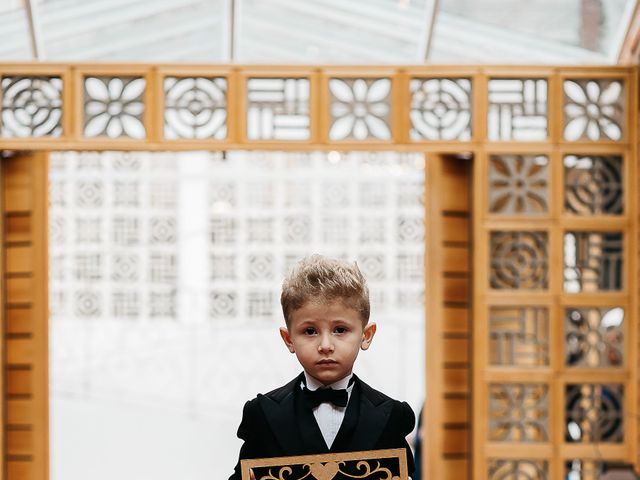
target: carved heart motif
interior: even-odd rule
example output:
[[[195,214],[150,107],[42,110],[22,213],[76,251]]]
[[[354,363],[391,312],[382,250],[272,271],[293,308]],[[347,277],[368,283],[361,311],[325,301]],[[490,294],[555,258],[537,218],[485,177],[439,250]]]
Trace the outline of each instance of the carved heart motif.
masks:
[[[338,464],[334,462],[330,462],[323,464],[319,463],[315,463],[311,464],[310,469],[311,473],[316,480],[332,480],[338,472],[339,468]]]

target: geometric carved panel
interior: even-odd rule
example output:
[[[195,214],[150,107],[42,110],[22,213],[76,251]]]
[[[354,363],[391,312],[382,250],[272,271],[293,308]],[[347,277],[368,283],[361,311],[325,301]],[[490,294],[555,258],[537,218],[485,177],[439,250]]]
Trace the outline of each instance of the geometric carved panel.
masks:
[[[329,139],[334,140],[357,140],[376,139],[387,140],[391,138],[390,120],[391,116],[391,79],[387,78],[369,79],[345,79],[331,78],[329,82],[330,104],[330,126]]]
[[[578,459],[565,462],[565,478],[568,480],[599,480],[604,471],[604,462],[592,460],[579,460]]]
[[[2,115],[0,120],[1,132],[1,137],[59,137],[62,133],[62,90],[63,82],[60,77],[30,77],[18,76],[12,77],[6,76],[1,78],[0,89],[1,109]]]
[[[488,123],[488,139],[493,140],[519,140],[524,141],[545,140],[547,136],[547,80],[541,79],[489,79],[489,92]]]
[[[549,314],[548,309],[541,307],[502,307],[492,306],[489,312],[489,327],[490,343],[489,348],[490,364],[495,365],[525,367],[533,367],[549,365]]]
[[[410,115],[412,126],[410,134],[412,140],[469,140],[471,136],[471,110],[470,106],[471,86],[471,80],[463,78],[440,79],[413,78],[411,82],[411,108]]]
[[[569,293],[621,290],[623,278],[623,235],[619,232],[574,232],[564,232],[564,290]]]
[[[495,459],[490,461],[488,476],[488,480],[549,480],[549,467],[548,462],[536,460],[503,460]]]
[[[188,77],[184,78],[176,77],[165,77],[164,82],[165,107],[164,118],[164,135],[166,139],[175,139],[179,138],[192,139],[222,139],[226,137],[227,131],[226,95],[227,87],[227,80],[222,77]]]
[[[493,231],[490,238],[490,287],[497,289],[548,289],[548,237],[546,232]]]
[[[624,101],[625,97],[624,84],[622,80],[581,80],[575,79],[564,81],[564,97],[565,101],[564,110],[565,115],[564,126],[564,138],[568,140],[613,140],[617,141],[622,139],[625,120]]]
[[[119,138],[124,137],[140,139],[144,138],[146,134],[144,124],[144,102],[143,98],[147,80],[141,77],[98,77],[90,76],[84,78],[84,124],[83,133],[85,137],[92,137],[105,136],[111,138]]]
[[[489,441],[526,442],[540,442],[548,440],[549,420],[549,413],[548,386],[544,384],[490,384],[489,389]]]
[[[580,215],[617,214],[623,214],[623,168],[621,156],[584,156],[568,155],[564,157],[565,185],[565,211]]]
[[[565,336],[566,362],[568,366],[593,368],[602,367],[623,367],[624,339],[624,310],[620,308],[607,309],[603,308],[570,308],[565,310]]]
[[[620,384],[568,384],[565,389],[566,441],[575,443],[600,442],[608,442],[621,443],[624,439],[624,405],[623,396],[624,386]]]
[[[548,212],[548,192],[549,178],[548,167],[549,161],[547,157],[543,155],[491,155],[489,161],[489,178],[488,199],[490,212],[504,214],[541,214]]]
[[[309,95],[310,81],[305,78],[248,78],[247,83],[247,137],[251,140],[305,140],[309,138]]]

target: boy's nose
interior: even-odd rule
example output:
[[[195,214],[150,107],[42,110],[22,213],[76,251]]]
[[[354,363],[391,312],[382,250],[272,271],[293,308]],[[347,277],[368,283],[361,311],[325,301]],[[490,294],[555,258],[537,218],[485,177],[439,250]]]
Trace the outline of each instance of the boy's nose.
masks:
[[[334,348],[330,335],[325,335],[321,336],[320,341],[318,348],[319,352],[330,352],[334,350]]]

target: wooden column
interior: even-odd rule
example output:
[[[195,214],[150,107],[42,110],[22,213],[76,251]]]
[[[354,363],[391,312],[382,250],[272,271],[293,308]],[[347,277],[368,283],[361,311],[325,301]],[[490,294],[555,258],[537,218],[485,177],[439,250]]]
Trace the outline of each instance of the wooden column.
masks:
[[[47,196],[48,156],[47,152],[29,153],[25,152],[1,161],[2,182],[3,244],[2,266],[3,278],[3,313],[1,325],[3,333],[3,430],[2,441],[4,460],[2,477],[7,480],[46,480],[49,475],[48,357],[48,261]]]
[[[423,416],[423,431],[424,437],[423,470],[429,480],[463,480],[471,478],[471,361],[470,290],[470,197],[471,162],[446,155],[430,155],[427,160],[426,187],[426,244],[425,249],[426,275],[426,328],[427,396]]]

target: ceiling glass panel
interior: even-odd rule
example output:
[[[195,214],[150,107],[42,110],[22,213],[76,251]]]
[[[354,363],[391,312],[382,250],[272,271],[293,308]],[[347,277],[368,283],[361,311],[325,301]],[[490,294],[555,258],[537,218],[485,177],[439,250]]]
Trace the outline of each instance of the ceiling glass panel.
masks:
[[[419,50],[424,38],[427,21],[426,0],[316,0],[312,1],[288,0],[238,0],[238,37],[236,61],[247,63],[289,62],[296,63],[415,63],[419,61]]]
[[[170,62],[217,62],[226,61],[227,0],[44,0],[38,9],[44,54],[46,60],[85,60],[108,61]]]
[[[10,61],[23,61],[32,59],[31,46],[27,18],[22,1],[18,0],[13,1],[5,0],[0,2],[0,59]]]
[[[201,62],[225,63],[230,61],[230,4],[235,3],[234,61],[240,63],[418,64],[424,61],[433,0],[36,0],[35,22],[41,42],[41,60],[60,61]],[[634,0],[440,0],[427,63],[509,64],[514,63],[577,64],[598,64],[615,63]],[[0,0],[0,61],[32,60],[28,24],[22,0]]]
[[[441,0],[430,60],[434,62],[501,63],[611,63],[619,47],[620,35],[626,28],[626,10],[632,0],[509,0]]]

